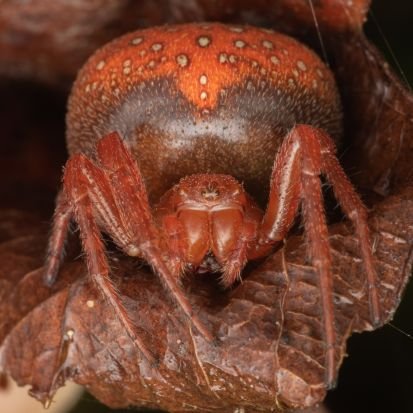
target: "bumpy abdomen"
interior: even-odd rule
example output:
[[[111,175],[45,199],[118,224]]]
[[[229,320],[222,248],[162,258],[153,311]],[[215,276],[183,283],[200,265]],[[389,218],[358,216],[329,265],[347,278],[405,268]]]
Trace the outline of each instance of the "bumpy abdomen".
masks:
[[[70,98],[67,119],[67,140],[70,153],[83,152],[92,157],[96,141],[109,132],[118,131],[128,144],[135,156],[144,175],[151,200],[155,201],[183,176],[199,173],[217,173],[230,174],[244,183],[247,190],[262,201],[265,195],[273,160],[282,139],[293,124],[304,123],[323,128],[336,138],[340,136],[341,124],[340,101],[332,74],[315,54],[303,45],[284,35],[263,29],[215,24],[188,24],[147,29],[126,35],[110,43],[95,53],[79,73]]]

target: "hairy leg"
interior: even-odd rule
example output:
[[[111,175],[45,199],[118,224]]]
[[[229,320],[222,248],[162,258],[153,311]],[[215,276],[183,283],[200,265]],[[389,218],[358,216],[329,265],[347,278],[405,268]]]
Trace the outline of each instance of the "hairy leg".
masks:
[[[237,240],[230,250],[222,259],[224,263],[223,268],[223,273],[220,281],[224,288],[228,288],[235,282],[241,279],[241,273],[247,262],[249,257],[248,255],[250,243],[253,240],[256,233],[256,222],[242,222]]]
[[[366,218],[365,207],[346,177],[334,154],[334,144],[328,136],[319,130],[310,126],[298,125],[287,136],[275,161],[271,182],[269,203],[259,231],[257,249],[262,248],[267,244],[279,241],[285,237],[293,222],[300,203],[302,204],[304,228],[308,241],[309,257],[319,276],[320,292],[326,348],[326,382],[329,387],[333,386],[336,371],[335,348],[336,342],[331,265],[331,256],[319,174],[325,174],[333,186],[336,195],[344,211],[354,223],[359,240],[363,259],[366,268],[372,320],[375,324],[380,317],[375,274]]]
[[[64,178],[64,189],[73,208],[75,221],[78,223],[83,249],[87,258],[87,262],[88,272],[101,293],[110,305],[118,318],[125,328],[127,333],[134,343],[140,350],[149,362],[154,363],[155,359],[136,332],[133,324],[129,317],[126,309],[109,276],[109,266],[106,258],[104,246],[101,237],[89,192],[89,186],[85,178],[84,157],[77,155],[70,159],[66,166]]]
[[[369,308],[371,321],[373,326],[377,327],[381,320],[381,316],[380,305],[377,286],[377,276],[374,267],[374,262],[367,218],[367,210],[360,198],[353,187],[338,161],[335,155],[335,148],[328,144],[330,140],[323,132],[316,130],[320,140],[323,144],[322,161],[323,169],[332,187],[336,197],[343,211],[349,218],[352,222],[358,238],[363,262],[365,267],[369,298]]]
[[[211,333],[194,313],[190,303],[178,284],[180,273],[174,273],[167,263],[169,259],[168,251],[162,251],[160,244],[160,234],[154,223],[146,191],[141,174],[135,161],[127,150],[118,134],[112,133],[99,141],[97,147],[99,166],[95,165],[84,157],[81,159],[83,171],[96,212],[99,216],[99,221],[105,230],[125,253],[131,256],[138,256],[143,258],[149,263],[173,298],[183,310],[193,324],[207,340],[212,341],[213,337]]]
[[[64,257],[64,249],[70,223],[73,213],[73,209],[64,192],[60,191],[56,200],[56,205],[51,232],[48,241],[47,253],[45,265],[44,281],[47,286],[52,286],[56,280],[61,263]]]

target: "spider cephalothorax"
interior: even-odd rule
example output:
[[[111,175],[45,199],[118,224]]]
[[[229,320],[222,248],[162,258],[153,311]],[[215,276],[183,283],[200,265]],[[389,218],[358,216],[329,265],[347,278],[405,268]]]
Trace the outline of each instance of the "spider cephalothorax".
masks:
[[[257,230],[262,219],[262,212],[252,199],[248,196],[241,185],[232,177],[227,175],[205,174],[187,176],[164,195],[154,211],[158,224],[162,229],[167,249],[172,252],[178,268],[184,268],[188,266],[193,269],[206,268],[222,272],[222,284],[226,287],[230,286],[238,279],[247,260],[252,259],[269,252],[267,246],[257,248],[255,242],[257,238]]]
[[[190,303],[179,286],[179,279],[187,267],[204,272],[207,268],[222,271],[222,283],[228,288],[240,277],[247,261],[264,257],[286,236],[301,204],[304,227],[307,235],[309,257],[319,276],[320,296],[326,347],[325,352],[326,384],[332,386],[336,367],[336,342],[330,250],[319,175],[326,175],[344,212],[353,222],[358,237],[369,290],[371,320],[375,325],[381,317],[365,208],[336,159],[334,141],[339,135],[341,120],[339,97],[332,75],[320,59],[304,46],[284,35],[254,28],[213,24],[187,25],[149,29],[124,36],[98,51],[80,72],[70,99],[68,117],[68,144],[71,156],[65,168],[63,187],[58,199],[47,263],[46,282],[52,284],[56,277],[70,219],[78,223],[90,274],[121,320],[130,336],[149,360],[152,354],[136,334],[121,299],[110,282],[109,269],[100,235],[103,230],[125,253],[146,260],[162,280],[166,288],[206,339],[213,340],[212,333],[193,312]],[[268,200],[264,213],[253,198]]]

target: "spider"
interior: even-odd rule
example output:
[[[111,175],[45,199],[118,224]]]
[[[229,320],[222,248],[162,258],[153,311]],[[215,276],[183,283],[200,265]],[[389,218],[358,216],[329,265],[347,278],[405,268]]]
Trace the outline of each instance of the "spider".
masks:
[[[333,75],[316,54],[288,36],[259,28],[208,23],[168,26],[133,32],[113,41],[96,52],[80,71],[70,97],[67,118],[67,139],[70,158],[65,166],[62,189],[58,197],[46,263],[45,282],[52,286],[57,276],[70,223],[73,219],[78,225],[90,276],[108,301],[129,335],[147,359],[153,361],[154,357],[136,333],[127,311],[109,276],[110,271],[101,237],[102,232],[107,233],[125,254],[143,259],[152,266],[165,288],[205,339],[212,341],[215,337],[195,313],[179,282],[185,272],[220,271],[223,287],[230,287],[239,279],[247,262],[268,256],[286,237],[301,206],[309,258],[318,275],[325,345],[326,386],[333,386],[337,363],[335,352],[336,341],[330,251],[320,178],[324,174],[331,185],[343,211],[354,224],[366,273],[371,321],[376,326],[380,319],[380,307],[365,207],[341,167],[335,154],[341,133],[341,105]],[[267,208],[261,208],[265,192],[268,196]]]

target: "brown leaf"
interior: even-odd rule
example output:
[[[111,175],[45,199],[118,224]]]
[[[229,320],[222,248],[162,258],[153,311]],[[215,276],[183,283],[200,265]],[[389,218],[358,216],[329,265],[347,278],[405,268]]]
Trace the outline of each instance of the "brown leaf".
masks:
[[[303,34],[315,28],[309,2],[300,0],[197,0],[189,2],[177,0],[139,0],[93,0],[70,2],[63,0],[46,1],[36,0],[25,2],[18,0],[5,0],[0,9],[0,74],[16,78],[33,78],[43,82],[68,86],[87,57],[101,45],[122,34],[135,29],[169,23],[179,23],[195,21],[212,21],[243,22],[260,26],[274,27],[296,34]],[[330,1],[313,1],[320,27],[329,31],[360,30],[371,0],[353,0],[349,6],[340,0]]]
[[[146,269],[136,267],[135,261],[116,254],[112,258],[113,277],[139,330],[147,343],[159,356],[160,366],[151,366],[141,356],[110,309],[89,283],[81,260],[65,264],[59,285],[51,291],[42,286],[42,256],[45,238],[30,218],[20,212],[2,213],[0,224],[2,231],[0,250],[2,297],[0,312],[2,345],[0,354],[1,368],[9,373],[20,384],[32,384],[32,395],[45,402],[69,378],[83,385],[104,403],[114,407],[133,405],[158,407],[171,411],[191,411],[195,407],[209,411],[233,411],[234,407],[241,406],[264,410],[275,406],[274,401],[302,407],[314,404],[324,397],[324,352],[317,279],[311,267],[305,262],[305,247],[299,237],[290,238],[286,246],[249,274],[241,285],[229,294],[219,293],[211,287],[210,279],[191,284],[190,298],[201,317],[221,339],[220,345],[210,345],[194,331],[167,297],[157,278]],[[409,188],[400,196],[390,197],[376,208],[371,223],[375,240],[379,271],[381,300],[387,321],[393,314],[412,268],[413,218],[413,189]],[[357,243],[345,223],[331,227],[334,262],[336,315],[341,357],[345,356],[345,341],[351,332],[371,329],[368,319],[365,282],[357,248]],[[394,222],[395,210],[399,220]]]
[[[37,217],[9,209],[0,214],[0,281],[1,285],[0,324],[0,369],[9,373],[18,383],[31,385],[33,395],[43,401],[48,400],[67,378],[86,386],[98,399],[113,407],[133,405],[156,407],[178,412],[195,410],[233,412],[235,407],[248,407],[248,411],[265,411],[278,408],[277,404],[304,407],[324,399],[324,350],[317,279],[305,258],[305,246],[300,236],[289,237],[284,247],[258,267],[249,269],[242,284],[230,293],[221,292],[211,279],[188,279],[188,293],[201,318],[221,339],[220,345],[210,345],[199,336],[171,303],[153,274],[146,268],[139,268],[135,260],[111,252],[112,275],[143,338],[159,357],[159,366],[149,366],[132,344],[110,309],[89,282],[81,259],[74,260],[74,254],[68,257],[57,284],[51,291],[43,286],[41,280],[46,228]],[[360,0],[352,8],[339,1],[322,1],[314,2],[326,40],[327,53],[335,70],[343,97],[346,120],[346,163],[349,171],[363,172],[354,177],[358,185],[371,195],[371,222],[380,281],[380,296],[385,313],[383,323],[390,319],[398,304],[412,267],[413,224],[412,149],[412,97],[399,84],[374,48],[368,44],[360,30],[368,2]],[[366,293],[357,244],[347,221],[330,227],[333,250],[337,332],[339,336],[339,359],[344,358],[346,339],[352,332],[372,329],[368,321]],[[307,2],[281,0],[271,1],[242,2],[244,14],[235,8],[210,6],[215,2],[197,1],[193,9],[186,8],[182,2],[165,2],[173,11],[173,18],[178,21],[208,18],[267,23],[277,19],[283,29],[300,37],[306,35],[310,44],[315,34]],[[3,67],[21,62],[32,62],[27,74],[52,81],[65,77],[71,77],[90,48],[88,44],[92,31],[66,42],[66,46],[80,51],[74,57],[56,43],[44,73],[33,54],[44,52],[44,45],[55,40],[57,31],[46,29],[50,13],[41,21],[46,22],[43,49],[34,47],[30,53],[15,47],[12,43],[0,44],[11,58],[3,60]],[[12,1],[0,11],[0,19],[13,11],[18,18],[25,3],[17,5]],[[23,19],[15,29],[30,46],[30,25]],[[148,13],[146,22],[165,21],[165,7]],[[93,46],[110,37],[110,31],[101,29]],[[84,16],[72,25],[66,22],[67,30],[90,23]],[[126,26],[116,24],[123,15],[114,13],[113,26],[122,33]],[[273,13],[263,13],[273,4]],[[106,20],[108,16],[96,21],[97,26]],[[68,2],[56,3],[56,7],[63,7]],[[66,13],[72,17],[82,15]]]

